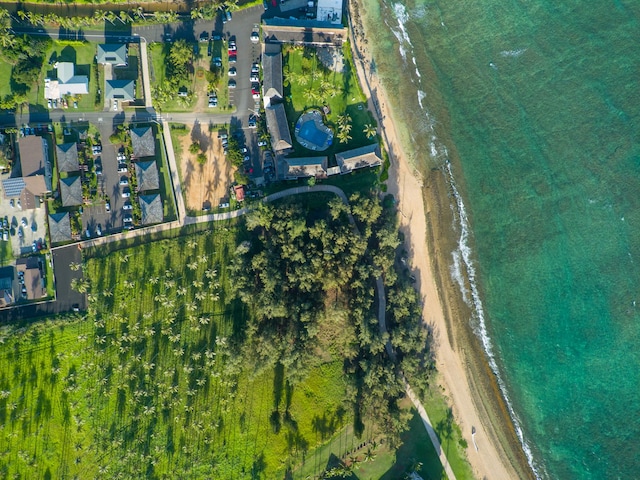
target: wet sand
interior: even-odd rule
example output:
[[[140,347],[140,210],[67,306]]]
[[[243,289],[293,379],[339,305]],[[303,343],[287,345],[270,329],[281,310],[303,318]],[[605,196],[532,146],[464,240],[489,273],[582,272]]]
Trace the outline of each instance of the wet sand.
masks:
[[[493,374],[490,369],[478,340],[471,331],[467,321],[472,313],[463,301],[459,289],[454,283],[449,272],[451,253],[457,244],[452,227],[454,220],[450,205],[450,191],[443,173],[436,169],[423,178],[408,161],[407,155],[402,151],[396,130],[393,112],[389,104],[387,95],[376,74],[370,71],[371,53],[364,42],[366,28],[358,11],[363,11],[356,1],[350,3],[350,17],[353,21],[351,38],[353,54],[360,82],[369,100],[369,108],[376,116],[391,162],[387,184],[389,192],[396,198],[400,215],[400,228],[403,232],[417,281],[416,285],[424,302],[423,320],[433,331],[439,382],[447,396],[457,422],[468,445],[467,456],[476,477],[482,479],[508,480],[532,476]]]

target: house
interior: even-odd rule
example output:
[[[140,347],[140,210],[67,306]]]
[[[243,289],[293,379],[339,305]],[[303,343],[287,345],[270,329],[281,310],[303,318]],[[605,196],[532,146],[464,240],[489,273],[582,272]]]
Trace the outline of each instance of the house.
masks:
[[[114,99],[122,101],[131,101],[135,100],[135,80],[106,80],[105,85],[105,95],[108,100]]]
[[[150,195],[139,195],[139,203],[141,210],[142,223],[145,225],[154,224],[163,222],[163,203],[160,194],[154,194]]]
[[[150,157],[155,155],[155,140],[152,128],[150,127],[144,127],[140,128],[134,128],[130,129],[130,133],[133,151],[133,157],[137,158]]]
[[[347,30],[340,24],[336,23],[338,19],[331,22],[325,20],[332,18],[336,9],[330,5],[326,5],[330,8],[334,9],[334,12],[329,12],[327,8],[322,11],[319,7],[317,12],[323,14],[325,21],[302,19],[280,18],[276,17],[263,19],[262,26],[262,33],[265,39],[265,43],[272,43],[298,45],[321,46],[341,46],[347,37]]]
[[[76,143],[67,143],[65,144],[61,144],[56,146],[57,167],[59,172],[74,172],[79,170],[78,152]]]
[[[155,190],[160,189],[158,168],[155,160],[148,161],[136,162],[135,167],[138,191],[144,191]]]
[[[45,180],[43,176],[33,176],[31,177],[19,177],[2,180],[4,197],[10,199],[19,199],[19,204],[23,210],[35,209],[41,206],[43,198],[51,191],[45,184]]]
[[[271,142],[273,150],[278,153],[292,148],[292,141],[284,106],[282,103],[270,106],[265,109],[266,124],[271,137]]]
[[[326,178],[327,172],[328,157],[325,156],[321,157],[286,158],[285,157],[286,168],[284,174],[284,179],[294,179],[307,177]]]
[[[81,180],[81,176],[74,176],[60,179],[60,194],[63,207],[66,207],[82,205],[83,199]]]
[[[68,212],[58,213],[48,215],[50,240],[52,244],[67,242],[72,240],[72,235],[70,221],[70,217]]]
[[[105,65],[107,64],[118,67],[119,66],[127,66],[128,62],[128,45],[123,43],[121,44],[100,44],[97,48],[97,63]]]
[[[263,77],[263,100],[265,108],[269,107],[273,103],[277,103],[283,100],[283,79],[282,56],[281,46],[278,44],[264,44],[264,50],[262,59]]]
[[[89,78],[85,75],[75,75],[75,65],[70,62],[58,62],[54,64],[57,72],[57,79],[45,79],[45,86],[44,95],[45,99],[59,99],[66,95],[81,95],[89,93]]]
[[[24,280],[21,290],[22,295],[28,299],[38,299],[46,296],[46,290],[43,275],[42,277],[41,266],[39,258],[31,256],[33,257],[21,258],[16,261],[16,268],[19,278],[21,273]]]
[[[343,0],[317,0],[317,13],[316,20],[337,25],[341,25],[342,23]]]
[[[14,285],[15,271],[13,266],[7,266],[9,267],[0,268],[0,308],[5,307],[13,303],[14,303]]]
[[[336,160],[340,169],[341,174],[349,173],[354,170],[367,167],[371,168],[381,165],[382,161],[378,143],[336,154]]]
[[[21,177],[35,176],[36,175],[51,176],[51,167],[48,161],[48,145],[44,138],[39,136],[30,135],[18,139],[18,149],[20,160]]]
[[[245,197],[245,189],[244,185],[235,185],[233,188],[235,194],[236,200],[236,201],[240,202],[244,201]]]

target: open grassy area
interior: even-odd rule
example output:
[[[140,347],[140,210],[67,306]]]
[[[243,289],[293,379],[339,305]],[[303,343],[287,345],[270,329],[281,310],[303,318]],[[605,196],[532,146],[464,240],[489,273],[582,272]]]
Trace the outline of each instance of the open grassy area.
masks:
[[[294,156],[332,156],[336,153],[374,143],[374,139],[367,138],[363,130],[366,124],[377,124],[366,107],[366,99],[360,88],[354,67],[348,55],[344,58],[344,70],[340,72],[332,71],[321,63],[314,48],[286,46],[283,51],[286,109],[294,146]],[[302,113],[311,108],[321,109],[323,105],[327,105],[331,111],[327,118],[328,125],[334,130],[333,144],[323,152],[308,150],[298,143],[294,136],[295,123]],[[338,126],[338,116],[347,113],[351,118],[351,139],[346,143],[340,143],[337,138]]]
[[[167,66],[170,43],[153,43],[148,46],[148,53],[151,63],[151,69],[150,73],[152,81],[152,85],[163,85],[167,84]],[[197,95],[193,95],[187,99],[179,97],[175,92],[162,106],[162,111],[187,112],[192,111],[197,101]],[[189,75],[189,78],[181,82],[179,86],[192,90],[193,75]]]
[[[11,70],[10,66],[6,65],[0,69],[0,97],[4,97],[8,95],[12,94],[11,86],[10,81],[11,83]]]

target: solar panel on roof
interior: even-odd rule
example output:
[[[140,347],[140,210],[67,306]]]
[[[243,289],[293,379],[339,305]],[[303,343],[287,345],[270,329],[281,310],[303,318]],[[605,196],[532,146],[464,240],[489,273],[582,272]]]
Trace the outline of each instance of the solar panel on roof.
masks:
[[[2,181],[5,197],[11,198],[12,197],[18,197],[25,188],[25,181],[21,178],[11,178]]]

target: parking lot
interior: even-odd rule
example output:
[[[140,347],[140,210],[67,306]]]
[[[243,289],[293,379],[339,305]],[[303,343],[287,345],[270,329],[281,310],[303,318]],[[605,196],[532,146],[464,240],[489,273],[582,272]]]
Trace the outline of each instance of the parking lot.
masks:
[[[104,202],[90,206],[85,206],[82,213],[83,233],[82,238],[86,238],[87,228],[92,237],[96,237],[99,225],[102,235],[121,231],[124,224],[123,219],[126,212],[122,209],[126,199],[121,196],[122,188],[119,184],[121,177],[129,174],[118,172],[118,164],[116,146],[109,142],[109,138],[112,133],[111,128],[104,125],[99,125],[102,144],[102,151],[99,156],[102,167],[102,174],[98,178],[99,193],[107,195],[110,207],[108,212]]]
[[[14,201],[12,207],[9,199],[4,198],[4,194],[0,194],[0,219],[3,223],[3,232],[7,231],[7,238],[11,243],[13,255],[17,257],[23,254],[32,252],[33,241],[42,245],[46,240],[46,210],[43,203],[39,208],[24,210]],[[4,228],[4,222],[5,218],[9,228]],[[0,234],[0,241],[4,241],[2,234]],[[3,179],[9,176],[2,176]]]

